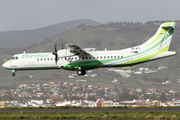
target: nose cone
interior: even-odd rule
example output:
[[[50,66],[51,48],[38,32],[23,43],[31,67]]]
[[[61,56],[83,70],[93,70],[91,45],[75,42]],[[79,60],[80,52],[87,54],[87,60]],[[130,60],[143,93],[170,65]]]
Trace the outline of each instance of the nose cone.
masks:
[[[7,68],[7,63],[4,63],[2,66],[5,68]]]
[[[7,69],[10,67],[9,64],[9,62],[6,62],[1,66]]]

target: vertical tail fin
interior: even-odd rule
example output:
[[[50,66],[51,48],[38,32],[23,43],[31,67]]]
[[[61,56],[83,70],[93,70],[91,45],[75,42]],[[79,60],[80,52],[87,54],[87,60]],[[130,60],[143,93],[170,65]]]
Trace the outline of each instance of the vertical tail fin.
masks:
[[[174,22],[167,22],[162,24],[161,24],[155,35],[153,36],[147,41],[143,44],[142,43],[141,48],[146,49],[155,48],[159,51],[164,51],[164,52],[169,50],[169,47],[171,42],[172,36],[176,23]]]

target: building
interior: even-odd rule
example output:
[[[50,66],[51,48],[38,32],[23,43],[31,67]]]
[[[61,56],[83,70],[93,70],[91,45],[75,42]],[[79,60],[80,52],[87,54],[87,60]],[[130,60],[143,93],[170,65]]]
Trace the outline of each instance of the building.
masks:
[[[171,106],[180,106],[180,98],[173,98],[172,101]]]
[[[54,85],[56,83],[54,82],[49,82],[50,85]]]
[[[4,101],[0,101],[0,108],[5,108],[5,102]]]
[[[0,108],[13,107],[15,106],[11,103],[8,102],[10,101],[0,101]]]
[[[155,100],[151,102],[153,103],[152,104],[155,106],[159,106],[163,103],[161,101]]]

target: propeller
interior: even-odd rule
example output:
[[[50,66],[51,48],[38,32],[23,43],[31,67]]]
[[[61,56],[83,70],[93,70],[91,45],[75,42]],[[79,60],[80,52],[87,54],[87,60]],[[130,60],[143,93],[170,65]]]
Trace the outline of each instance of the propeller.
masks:
[[[62,44],[62,49],[64,49],[63,46],[63,41]]]
[[[57,66],[58,57],[57,50],[57,44],[55,42],[54,49],[55,51],[51,54],[55,55],[55,60]]]

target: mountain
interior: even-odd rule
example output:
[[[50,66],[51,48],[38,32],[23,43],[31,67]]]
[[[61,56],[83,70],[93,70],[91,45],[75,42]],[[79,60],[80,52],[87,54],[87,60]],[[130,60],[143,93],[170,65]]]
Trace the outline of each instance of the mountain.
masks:
[[[41,28],[38,29],[28,30],[12,31],[0,32],[0,47],[1,49],[8,48],[19,48],[28,47],[35,43],[39,42],[45,39],[46,38],[57,36],[61,35],[63,32],[69,31],[68,30],[78,26],[81,25],[92,26],[96,26],[100,24],[100,23],[94,21],[89,19],[82,19],[80,20],[74,20],[61,23],[56,24]]]

